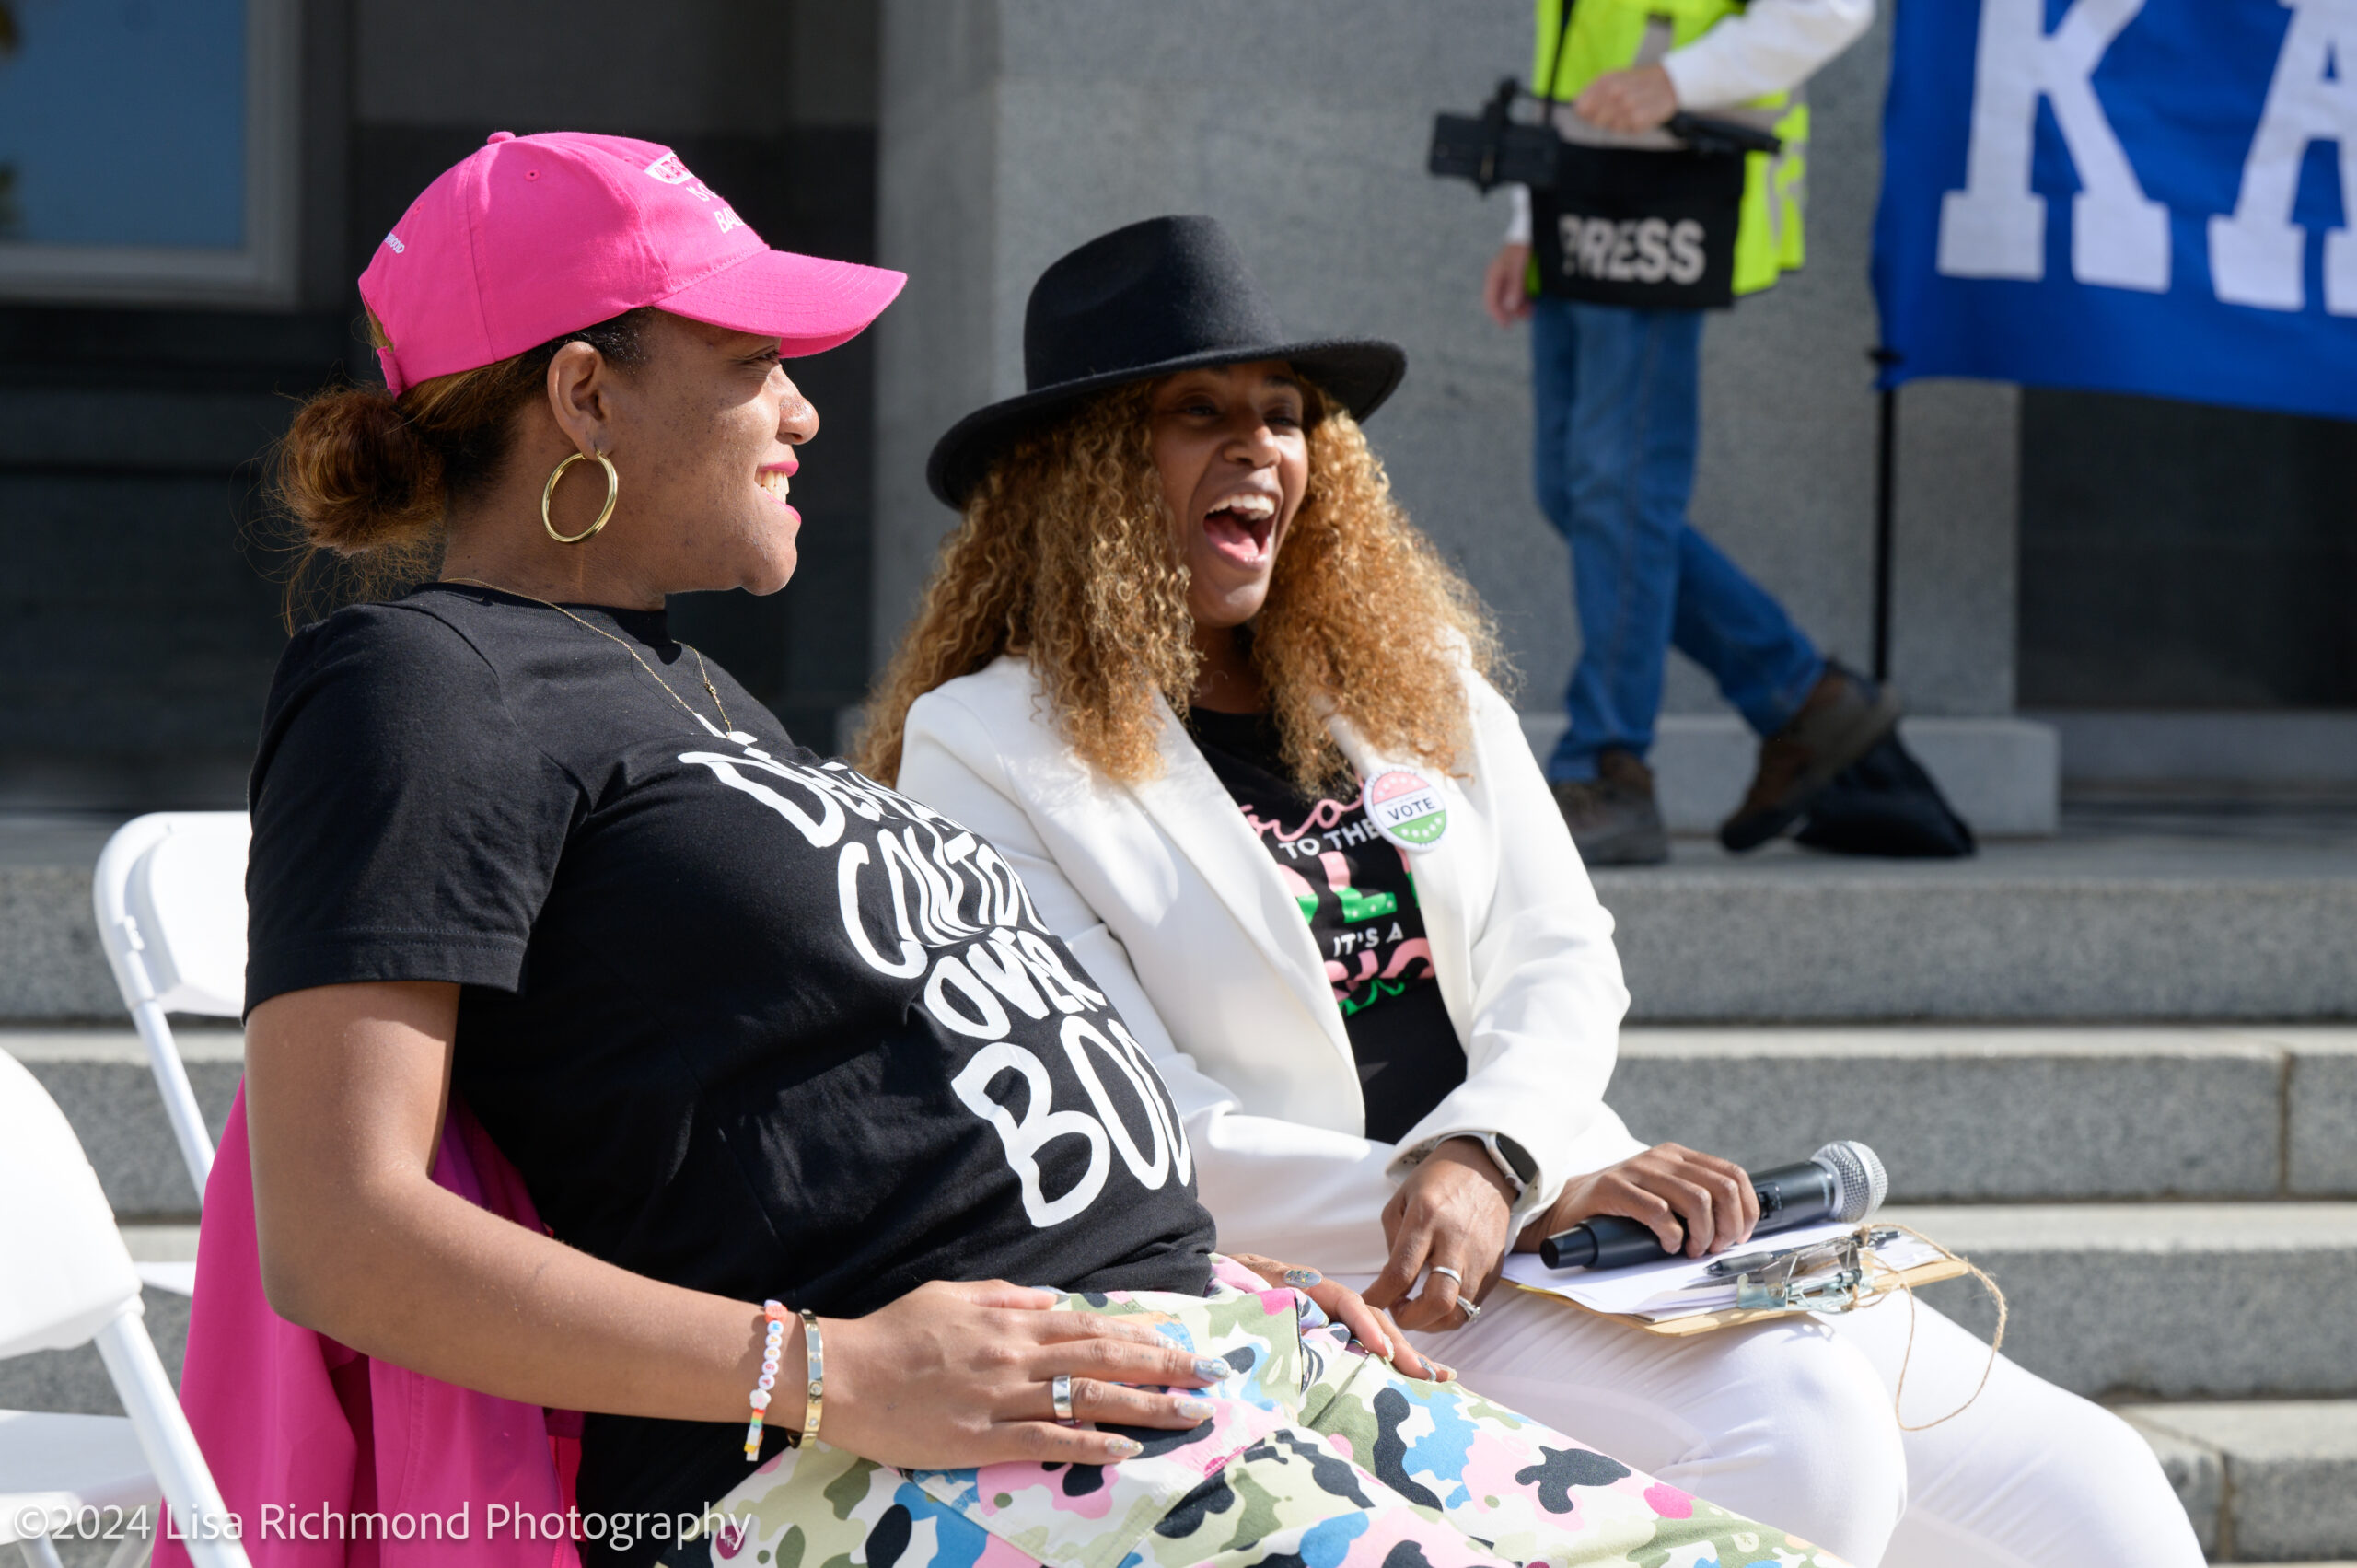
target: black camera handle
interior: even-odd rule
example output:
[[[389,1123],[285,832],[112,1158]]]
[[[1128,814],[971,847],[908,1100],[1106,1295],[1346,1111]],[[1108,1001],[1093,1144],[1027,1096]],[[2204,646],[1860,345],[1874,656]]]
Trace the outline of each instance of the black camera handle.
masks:
[[[1485,105],[1481,115],[1487,131],[1482,140],[1482,155],[1479,171],[1473,181],[1479,191],[1486,193],[1498,183],[1497,163],[1510,109],[1521,91],[1517,79],[1510,75],[1502,79],[1496,91]]]
[[[1562,101],[1558,96],[1562,59],[1566,46],[1576,0],[1560,0],[1558,33],[1549,68],[1545,101],[1550,110]]]

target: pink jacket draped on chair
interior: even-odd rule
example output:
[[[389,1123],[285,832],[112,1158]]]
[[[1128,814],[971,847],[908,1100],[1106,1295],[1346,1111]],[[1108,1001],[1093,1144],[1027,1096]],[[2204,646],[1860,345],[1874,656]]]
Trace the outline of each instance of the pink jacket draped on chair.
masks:
[[[579,1416],[492,1397],[366,1357],[275,1315],[261,1288],[242,1089],[238,1093],[207,1188],[180,1400],[256,1568],[579,1568],[569,1524]],[[435,1183],[527,1228],[541,1228],[521,1179],[465,1108],[451,1101],[433,1173]],[[158,1568],[190,1568],[184,1546],[163,1539],[154,1554]]]

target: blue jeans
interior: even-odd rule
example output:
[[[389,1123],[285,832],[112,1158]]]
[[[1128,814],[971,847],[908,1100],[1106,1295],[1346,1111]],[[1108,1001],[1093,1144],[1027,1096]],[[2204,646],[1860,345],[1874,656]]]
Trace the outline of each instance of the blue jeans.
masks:
[[[1641,309],[1539,297],[1532,313],[1536,488],[1542,511],[1570,544],[1583,648],[1565,696],[1571,725],[1546,766],[1550,782],[1593,778],[1600,750],[1619,748],[1643,757],[1654,740],[1668,647],[1675,646],[1708,671],[1730,703],[1764,737],[1791,718],[1826,668],[1822,656],[1771,597],[1692,527],[1686,517],[1697,462],[1701,311],[1684,309]]]

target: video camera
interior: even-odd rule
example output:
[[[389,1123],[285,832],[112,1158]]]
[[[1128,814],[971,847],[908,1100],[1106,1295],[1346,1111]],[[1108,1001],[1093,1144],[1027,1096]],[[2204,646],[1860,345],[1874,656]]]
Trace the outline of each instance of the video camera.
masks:
[[[1436,177],[1466,179],[1484,193],[1501,184],[1522,184],[1537,190],[1553,189],[1559,181],[1562,139],[1549,121],[1515,121],[1510,113],[1519,99],[1552,106],[1555,101],[1525,92],[1516,77],[1506,76],[1478,115],[1437,114],[1428,157],[1428,171]],[[1680,110],[1663,128],[1695,153],[1714,154],[1743,152],[1778,153],[1782,141],[1771,132],[1758,127]]]
[[[1531,287],[1542,294],[1627,307],[1725,308],[1733,303],[1735,271],[1749,155],[1781,153],[1782,141],[1765,127],[1680,111],[1665,122],[1667,138],[1563,138],[1550,113],[1535,122],[1513,117],[1517,100],[1527,98],[1551,110],[1562,101],[1527,93],[1515,77],[1505,77],[1479,115],[1437,115],[1427,166],[1433,175],[1468,180],[1484,193],[1503,183],[1527,187],[1533,216]]]

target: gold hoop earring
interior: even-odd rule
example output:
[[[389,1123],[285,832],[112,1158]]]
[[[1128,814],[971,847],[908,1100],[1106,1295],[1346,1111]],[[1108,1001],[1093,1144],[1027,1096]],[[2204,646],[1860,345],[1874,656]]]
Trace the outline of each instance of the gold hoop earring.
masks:
[[[552,539],[562,544],[579,544],[598,533],[612,516],[619,496],[619,477],[614,465],[601,451],[586,454],[576,452],[568,456],[554,468],[544,485],[540,506],[544,528]],[[573,464],[592,457],[603,468],[608,488],[604,504],[596,519],[585,531],[570,536],[558,532],[550,517],[550,503],[562,476]]]

